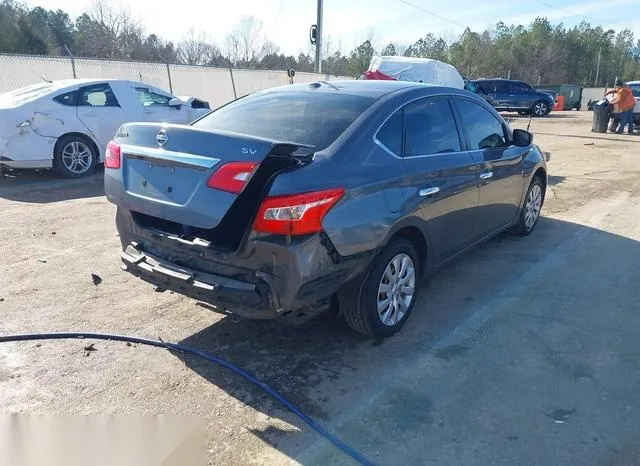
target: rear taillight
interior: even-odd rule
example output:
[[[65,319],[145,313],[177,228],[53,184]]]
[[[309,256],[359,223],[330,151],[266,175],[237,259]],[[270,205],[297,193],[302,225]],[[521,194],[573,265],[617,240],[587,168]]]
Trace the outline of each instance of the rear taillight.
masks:
[[[121,148],[119,144],[114,141],[110,141],[106,147],[105,158],[104,164],[105,168],[114,169],[119,169],[121,166]]]
[[[320,232],[323,230],[322,220],[329,211],[341,198],[344,194],[344,189],[341,188],[293,195],[267,197],[261,204],[254,226],[254,231],[265,233],[289,235],[302,235]]]
[[[207,182],[207,186],[212,188],[237,194],[241,192],[255,170],[258,166],[258,162],[231,162],[223,165],[211,175]]]

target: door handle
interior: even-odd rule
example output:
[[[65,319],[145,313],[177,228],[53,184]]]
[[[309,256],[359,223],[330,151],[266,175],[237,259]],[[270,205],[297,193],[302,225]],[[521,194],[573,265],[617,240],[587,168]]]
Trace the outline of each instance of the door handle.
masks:
[[[426,197],[431,196],[438,193],[440,191],[440,187],[428,187],[430,188],[426,188],[419,191],[419,195],[422,197]]]
[[[480,175],[480,179],[483,180],[488,180],[492,178],[493,176],[493,172],[489,172],[491,171],[487,172],[482,172]]]

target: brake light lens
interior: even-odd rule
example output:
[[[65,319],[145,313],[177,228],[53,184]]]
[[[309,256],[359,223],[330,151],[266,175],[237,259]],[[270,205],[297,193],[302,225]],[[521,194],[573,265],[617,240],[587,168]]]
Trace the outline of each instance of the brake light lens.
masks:
[[[119,169],[121,166],[121,146],[116,142],[112,140],[108,144],[106,148],[104,164],[105,168],[114,169]]]
[[[292,195],[267,197],[261,204],[254,226],[255,231],[264,233],[290,235],[305,235],[323,231],[322,221],[331,208],[344,196],[345,189],[340,188]]]
[[[256,162],[231,162],[223,165],[211,175],[207,182],[208,187],[237,194],[241,192],[259,164]]]

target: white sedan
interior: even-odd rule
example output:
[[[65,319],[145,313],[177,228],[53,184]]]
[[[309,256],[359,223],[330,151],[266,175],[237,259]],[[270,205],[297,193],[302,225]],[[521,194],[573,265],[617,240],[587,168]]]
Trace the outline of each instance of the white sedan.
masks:
[[[62,175],[75,178],[84,176],[92,172],[96,164],[103,162],[106,145],[113,137],[122,123],[136,121],[148,121],[186,124],[210,112],[208,103],[197,99],[182,100],[161,89],[138,82],[118,80],[65,80],[28,86],[0,95],[0,164],[12,168],[53,168]]]

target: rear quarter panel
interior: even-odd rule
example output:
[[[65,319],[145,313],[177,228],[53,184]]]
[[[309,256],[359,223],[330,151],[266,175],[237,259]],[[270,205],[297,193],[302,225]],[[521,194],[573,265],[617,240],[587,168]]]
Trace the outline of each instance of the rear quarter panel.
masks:
[[[61,105],[52,100],[52,98],[69,90],[64,90],[47,95],[35,101],[7,111],[2,111],[2,127],[0,131],[0,154],[8,157],[16,161],[15,167],[21,167],[23,162],[26,168],[33,167],[32,161],[40,161],[41,166],[51,166],[55,143],[60,136],[74,132],[80,133],[90,136],[88,131],[77,118],[74,107]],[[31,126],[24,128],[17,128],[17,125],[24,121],[29,121]]]
[[[333,188],[346,188],[345,196],[328,212],[323,221],[324,230],[341,256],[349,256],[373,250],[379,247],[390,230],[399,219],[404,197],[401,184],[404,172],[400,162],[379,151],[379,147],[371,143],[369,147],[353,155],[362,161],[354,164],[345,160],[339,161],[329,158],[318,158],[310,165],[278,176],[270,191],[270,195],[279,195],[314,191]]]
[[[340,203],[329,212],[324,221],[324,229],[339,253],[344,256],[348,256],[376,249],[382,245],[389,232],[401,217],[401,211],[405,197],[401,185],[405,174],[401,162],[386,155],[375,146],[356,173],[350,173],[349,188]]]

